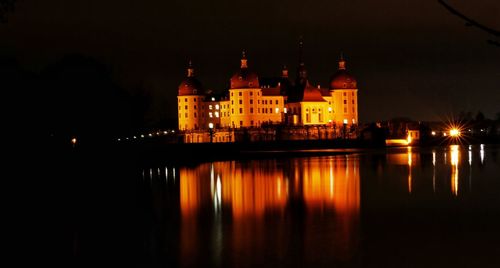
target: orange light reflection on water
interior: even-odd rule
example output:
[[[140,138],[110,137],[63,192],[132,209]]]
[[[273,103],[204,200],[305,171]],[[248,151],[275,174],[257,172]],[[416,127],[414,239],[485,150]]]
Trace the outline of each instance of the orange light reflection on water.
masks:
[[[458,191],[459,185],[458,177],[459,171],[458,172],[459,158],[459,145],[451,145],[450,148],[451,152],[451,156],[450,161],[452,169],[451,176],[451,189],[454,196],[458,195]]]
[[[325,230],[335,230],[328,241],[334,244],[340,256],[347,256],[356,243],[355,237],[360,207],[360,188],[359,159],[339,156],[325,159],[310,158],[295,160],[285,167],[272,160],[244,163],[233,161],[199,165],[195,168],[183,168],[179,169],[180,179],[181,241],[181,250],[184,256],[193,256],[200,243],[200,223],[196,221],[200,214],[212,213],[230,216],[233,222],[230,230],[225,233],[226,237],[230,237],[231,249],[237,254],[249,254],[257,248],[264,248],[268,247],[272,250],[286,250],[292,232],[295,232],[284,212],[292,202],[303,202],[308,212],[301,217],[305,222],[304,250],[309,251],[309,245],[308,232],[317,232],[311,226],[326,213],[332,218]],[[275,223],[280,227],[271,234],[266,225]],[[272,236],[281,237],[275,241],[267,241]],[[313,256],[316,252],[305,252],[309,256]]]

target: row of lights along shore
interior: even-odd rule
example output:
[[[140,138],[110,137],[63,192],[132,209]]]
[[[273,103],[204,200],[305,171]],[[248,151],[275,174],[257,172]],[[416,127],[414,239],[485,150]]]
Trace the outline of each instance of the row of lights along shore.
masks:
[[[121,141],[134,140],[140,139],[149,138],[155,137],[169,135],[169,134],[173,134],[177,131],[173,130],[163,130],[165,131],[160,131],[152,132],[145,134],[136,135],[128,137],[118,138],[117,137],[117,141]]]

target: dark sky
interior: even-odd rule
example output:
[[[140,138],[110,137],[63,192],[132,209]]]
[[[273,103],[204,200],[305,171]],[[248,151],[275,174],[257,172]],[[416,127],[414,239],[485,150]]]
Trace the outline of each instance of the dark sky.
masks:
[[[241,50],[246,48],[250,67],[263,77],[278,75],[282,64],[290,65],[291,75],[295,76],[298,37],[303,34],[305,46],[304,56],[311,82],[326,86],[330,75],[336,71],[339,52],[344,51],[348,61],[348,69],[358,78],[360,110],[360,121],[364,122],[403,116],[421,120],[441,119],[463,110],[475,112],[482,110],[488,118],[500,111],[500,48],[487,44],[488,35],[471,27],[465,27],[463,21],[449,13],[435,0],[320,0],[287,0],[221,1],[199,0],[70,0],[19,0],[15,12],[10,14],[8,24],[0,25],[0,48],[2,54],[15,54],[26,68],[38,70],[68,53],[80,53],[94,57],[112,66],[117,79],[129,89],[142,83],[155,96],[154,117],[176,118],[176,97],[178,85],[184,77],[187,60],[191,58],[195,64],[197,75],[206,87],[219,91],[225,88],[232,73],[238,68]],[[461,11],[492,28],[500,29],[500,3],[496,0],[449,0]]]

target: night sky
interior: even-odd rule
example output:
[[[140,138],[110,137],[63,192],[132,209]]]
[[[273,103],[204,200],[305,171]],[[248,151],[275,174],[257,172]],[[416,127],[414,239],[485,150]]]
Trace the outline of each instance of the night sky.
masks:
[[[149,112],[152,121],[160,118],[175,119],[177,87],[184,77],[187,61],[192,58],[198,77],[206,87],[220,92],[228,86],[229,78],[237,70],[242,49],[246,49],[250,67],[262,77],[279,76],[281,64],[286,64],[294,78],[297,64],[299,36],[303,35],[305,60],[311,83],[327,86],[330,75],[336,71],[338,56],[341,50],[345,52],[348,70],[358,79],[361,123],[404,116],[419,120],[439,120],[463,110],[475,113],[480,110],[488,117],[493,118],[500,109],[500,48],[486,43],[491,36],[473,27],[466,27],[463,21],[452,15],[435,0],[353,0],[345,1],[323,0],[288,0],[284,1],[258,0],[250,1],[166,0],[71,0],[23,0],[16,3],[16,10],[8,15],[8,24],[0,24],[0,54],[14,55],[25,68],[36,71],[70,53],[79,53],[93,57],[111,66],[118,81],[129,90],[140,85],[151,91],[155,101]],[[469,16],[495,29],[500,29],[500,4],[498,0],[449,0],[455,7]]]

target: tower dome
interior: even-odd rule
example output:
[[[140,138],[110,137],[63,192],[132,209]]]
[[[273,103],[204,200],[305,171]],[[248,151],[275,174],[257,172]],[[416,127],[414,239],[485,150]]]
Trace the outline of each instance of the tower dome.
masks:
[[[189,63],[187,70],[187,76],[181,83],[178,88],[178,94],[179,96],[190,95],[200,95],[203,93],[203,89],[202,85],[200,81],[194,77],[194,69],[190,60]]]
[[[230,80],[230,88],[232,89],[247,88],[259,88],[259,81],[258,76],[256,73],[252,72],[248,69],[246,55],[245,51],[243,51],[242,56],[240,70],[233,75]]]
[[[341,54],[339,62],[339,67],[337,72],[331,76],[330,81],[330,89],[357,89],[357,82],[355,78],[350,74],[347,72],[346,67],[346,62],[344,59],[342,54]]]

